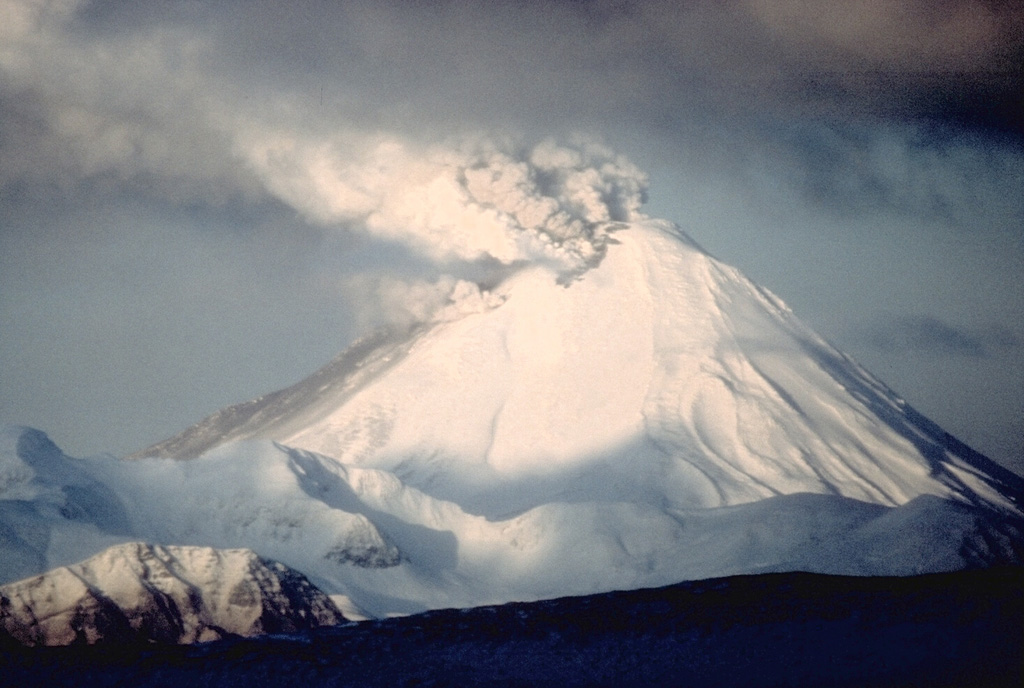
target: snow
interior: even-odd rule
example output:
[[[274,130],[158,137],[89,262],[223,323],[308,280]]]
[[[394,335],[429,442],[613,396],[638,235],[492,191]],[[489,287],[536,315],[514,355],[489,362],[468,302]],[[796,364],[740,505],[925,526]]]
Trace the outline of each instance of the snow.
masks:
[[[1017,509],[986,478],[970,475],[936,481],[957,460],[939,441],[906,421],[901,400],[798,322],[782,302],[709,256],[668,222],[650,221],[617,227],[602,263],[569,283],[541,264],[524,269],[498,288],[497,305],[419,333],[394,361],[341,403],[309,403],[297,428],[262,426],[250,434],[336,458],[341,462],[392,471],[423,491],[492,518],[535,506],[552,494],[522,497],[522,484],[551,483],[554,491],[603,466],[628,462],[634,485],[680,507],[733,505],[800,491],[839,494],[895,507],[922,493],[962,499],[968,491],[1004,509]]]
[[[364,615],[381,617],[443,607],[459,607],[662,585],[695,578],[784,570],[896,575],[1022,561],[1021,481],[947,436],[853,362],[802,325],[781,301],[708,255],[670,223],[650,221],[604,224],[605,252],[588,270],[570,275],[536,262],[489,291],[463,289],[469,304],[455,303],[429,325],[368,338],[307,379],[286,390],[224,410],[136,459],[70,459],[36,431],[10,429],[0,439],[0,524],[16,536],[5,538],[5,581],[68,564],[114,543],[130,540],[225,549],[248,548],[300,571],[325,592]]]
[[[542,504],[515,516],[496,520],[467,512],[455,503],[439,500],[403,483],[391,472],[343,465],[331,458],[263,441],[235,443],[191,461],[91,459],[87,463],[92,474],[112,487],[121,499],[134,539],[230,549],[248,547],[304,573],[327,594],[347,597],[349,607],[377,617],[451,606],[461,607],[657,585],[734,573],[791,570],[865,574],[902,574],[1020,560],[1021,527],[999,521],[988,510],[937,498],[924,509],[917,499],[899,509],[831,495],[797,494],[726,507],[680,509],[637,502],[585,499],[578,495]],[[62,560],[48,549],[44,569]]]

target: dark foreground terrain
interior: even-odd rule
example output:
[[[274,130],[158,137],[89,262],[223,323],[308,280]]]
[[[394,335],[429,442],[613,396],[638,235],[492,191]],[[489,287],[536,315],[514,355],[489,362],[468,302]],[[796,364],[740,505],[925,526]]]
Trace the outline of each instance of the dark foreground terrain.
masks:
[[[1004,568],[902,578],[860,578],[793,573],[744,576],[681,584],[663,588],[464,610],[444,610],[403,618],[352,624],[296,636],[225,640],[198,646],[104,646],[60,648],[5,647],[0,664],[0,686],[303,686],[529,685],[538,686],[1011,686],[1024,686],[1024,568]]]

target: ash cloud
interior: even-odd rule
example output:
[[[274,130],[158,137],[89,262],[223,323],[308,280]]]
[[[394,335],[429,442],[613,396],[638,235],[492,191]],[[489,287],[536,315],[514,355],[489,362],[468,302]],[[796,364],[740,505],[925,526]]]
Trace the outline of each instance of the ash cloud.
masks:
[[[474,282],[445,274],[433,280],[423,279],[402,279],[394,276],[364,273],[345,278],[342,289],[355,311],[361,332],[380,327],[404,329],[420,324],[450,321],[468,314],[484,312],[501,305],[503,298]]]
[[[299,142],[290,137],[261,136],[244,155],[271,192],[319,224],[355,225],[379,237],[409,243],[434,258],[472,260],[488,257],[506,264],[521,261],[549,260],[568,270],[581,268],[603,251],[609,223],[637,219],[644,197],[646,178],[634,165],[602,146],[585,142],[569,147],[548,142],[524,149],[483,139],[447,146],[412,147],[393,137],[376,137],[350,145],[340,141]]]
[[[365,128],[355,117],[333,114],[321,122],[310,121],[311,103],[293,103],[296,94],[287,87],[258,92],[261,103],[256,107],[218,66],[218,30],[190,34],[172,22],[136,25],[131,31],[110,35],[68,30],[78,8],[72,1],[50,5],[7,2],[9,47],[0,58],[13,93],[27,90],[36,131],[13,139],[20,148],[11,153],[28,168],[8,171],[9,175],[112,177],[115,183],[136,184],[172,196],[268,196],[281,200],[316,224],[362,229],[382,238],[407,242],[437,259],[490,257],[505,263],[543,258],[575,269],[602,251],[605,223],[636,218],[643,199],[646,178],[635,166],[603,146],[577,138],[569,147],[548,142],[529,147],[510,138],[455,133],[448,144],[421,144],[398,130]]]

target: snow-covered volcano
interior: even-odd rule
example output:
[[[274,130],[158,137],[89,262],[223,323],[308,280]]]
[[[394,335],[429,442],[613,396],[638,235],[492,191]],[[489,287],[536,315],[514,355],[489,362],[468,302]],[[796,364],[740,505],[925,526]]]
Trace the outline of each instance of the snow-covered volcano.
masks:
[[[615,225],[612,241],[599,265],[569,280],[541,264],[525,269],[489,293],[465,289],[432,325],[409,334],[368,340],[295,387],[218,413],[140,455],[189,458],[230,440],[261,438],[329,456],[345,464],[385,470],[433,497],[454,502],[470,512],[497,519],[552,501],[621,501],[687,509],[731,506],[794,493],[832,494],[893,507],[925,494],[1014,512],[1019,481],[949,437],[849,359],[801,324],[779,299],[705,253],[676,227],[663,221]]]
[[[1023,481],[948,436],[845,356],[803,326],[778,299],[713,258],[669,222],[642,220],[600,225],[601,244],[581,270],[535,260],[489,291],[463,283],[430,324],[367,338],[298,385],[222,411],[130,460],[68,459],[38,433],[18,430],[5,436],[3,497],[8,538],[9,579],[66,564],[118,541],[249,549],[304,573],[347,610],[378,615],[653,586],[697,578],[781,570],[900,575],[1024,561]]]

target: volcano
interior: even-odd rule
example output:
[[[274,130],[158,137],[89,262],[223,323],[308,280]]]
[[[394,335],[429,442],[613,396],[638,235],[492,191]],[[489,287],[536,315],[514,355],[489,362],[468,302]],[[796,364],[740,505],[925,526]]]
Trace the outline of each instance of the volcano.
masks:
[[[463,289],[434,323],[401,337],[391,334],[364,341],[297,386],[217,413],[179,435],[136,455],[186,459],[229,441],[262,438],[331,457],[345,464],[389,471],[414,488],[494,520],[564,497],[568,501],[626,501],[676,508],[711,508],[733,506],[794,493],[830,494],[886,506],[899,506],[923,494],[1016,512],[1021,481],[967,448],[932,424],[854,362],[802,325],[779,299],[707,254],[678,228],[662,221],[619,226],[599,265],[572,279],[539,265],[522,271],[491,292]]]
[[[1020,563],[1024,557],[1023,481],[949,436],[846,356],[804,326],[778,298],[715,259],[672,223],[643,219],[592,228],[603,240],[582,270],[535,260],[491,288],[461,282],[430,322],[367,337],[308,378],[284,390],[221,411],[129,459],[69,459],[37,434],[9,435],[7,492],[36,495],[32,514],[19,513],[18,572],[28,576],[120,541],[252,550],[303,573],[350,615],[377,616],[656,586],[709,577],[782,571],[864,575],[901,575]]]
[[[778,298],[709,255],[672,223],[646,220],[608,225],[605,249],[588,269],[568,275],[554,266],[529,265],[489,291],[463,283],[431,323],[366,339],[296,386],[221,411],[135,457],[244,463],[248,455],[285,457],[308,495],[339,494],[332,507],[361,514],[373,526],[373,557],[411,571],[411,580],[390,580],[389,591],[416,590],[399,605],[456,606],[667,583],[681,579],[780,570],[896,575],[1020,561],[1021,480],[943,432],[849,358],[804,326]],[[329,588],[351,592],[348,577],[316,567]],[[374,614],[392,611],[365,597],[359,602]],[[358,585],[384,591],[361,572]],[[271,555],[306,571],[282,550]]]

